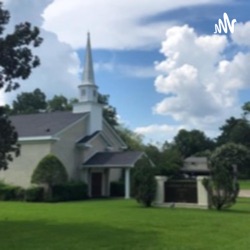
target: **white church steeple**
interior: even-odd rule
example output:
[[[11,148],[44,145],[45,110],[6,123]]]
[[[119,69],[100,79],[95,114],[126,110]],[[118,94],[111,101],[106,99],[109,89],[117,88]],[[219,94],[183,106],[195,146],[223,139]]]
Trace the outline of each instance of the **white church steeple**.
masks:
[[[88,84],[92,84],[95,85],[94,77],[93,64],[92,59],[91,46],[90,37],[90,33],[87,33],[87,43],[86,48],[85,61],[83,75],[83,84],[88,85]]]
[[[81,102],[85,102],[89,101],[93,102],[97,102],[98,100],[97,88],[98,88],[95,84],[94,78],[94,74],[92,58],[91,45],[90,39],[90,35],[88,32],[87,38],[87,42],[85,56],[84,70],[83,71],[82,83],[79,87],[79,101]]]
[[[79,103],[76,103],[73,108],[73,113],[84,113],[88,112],[89,113],[88,136],[95,132],[102,130],[102,105],[98,103],[98,93],[97,89],[98,89],[97,85],[95,84],[92,57],[91,44],[90,39],[90,35],[88,32],[87,37],[87,43],[85,53],[85,58],[84,67],[81,85],[78,86],[79,90]]]

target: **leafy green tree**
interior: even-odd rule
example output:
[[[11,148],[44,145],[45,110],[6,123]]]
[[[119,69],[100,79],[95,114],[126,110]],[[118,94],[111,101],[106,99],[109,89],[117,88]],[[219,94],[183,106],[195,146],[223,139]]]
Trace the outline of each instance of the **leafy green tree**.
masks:
[[[155,174],[158,175],[165,175],[169,177],[173,177],[178,175],[179,171],[183,164],[183,161],[180,153],[177,149],[170,145],[167,147],[163,145],[162,148],[160,148],[154,145],[150,144],[149,144],[145,146],[144,147],[144,151],[150,159],[155,165]]]
[[[209,149],[213,149],[215,145],[214,146],[214,142],[205,135],[204,132],[198,130],[194,130],[188,131],[182,128],[174,138],[174,143],[176,148],[181,154],[184,158],[188,157],[195,154],[195,153],[203,151]]]
[[[38,113],[42,110],[46,110],[47,105],[46,100],[46,96],[40,89],[36,89],[32,92],[24,92],[18,95],[17,94],[17,99],[13,101],[13,107],[12,114],[23,114]]]
[[[106,120],[111,126],[115,126],[118,125],[117,117],[117,113],[115,108],[109,104],[109,95],[106,95],[98,94],[98,102],[104,105],[103,114],[103,116]]]
[[[133,170],[132,175],[132,184],[133,194],[136,200],[140,203],[146,207],[150,207],[155,198],[156,190],[156,181],[154,175],[154,169],[151,165],[149,161],[146,157],[144,157],[137,162]]]
[[[38,164],[32,175],[31,180],[31,182],[37,184],[46,185],[47,189],[47,197],[49,200],[52,196],[52,186],[54,185],[61,184],[65,183],[68,179],[68,176],[65,168],[61,161],[55,156],[51,154],[45,156]]]
[[[72,105],[65,96],[61,95],[55,95],[52,99],[47,102],[47,109],[49,112],[58,111],[65,111],[72,110]]]
[[[159,175],[166,175],[166,176],[175,178],[179,176],[181,167],[183,167],[183,161],[182,157],[180,153],[176,148],[172,147],[166,149],[161,152],[162,156],[161,165],[157,166],[156,168],[158,172],[156,173]]]
[[[246,102],[242,107],[243,113],[243,117],[247,118],[247,117],[250,113],[250,101]]]
[[[40,62],[38,57],[33,55],[30,46],[37,47],[41,44],[42,40],[39,36],[39,29],[36,27],[32,27],[30,23],[27,22],[16,25],[14,31],[8,35],[4,34],[5,26],[9,23],[10,15],[8,11],[2,8],[2,3],[0,2],[0,62],[0,89],[4,87],[6,91],[10,91],[19,87],[19,83],[14,79],[27,79],[31,73],[32,68],[34,68],[38,66]]]
[[[9,23],[10,15],[8,11],[3,9],[2,1],[0,3],[0,74],[0,89],[4,89],[6,91],[10,91],[19,87],[18,79],[26,80],[30,76],[32,69],[38,66],[40,62],[38,57],[32,53],[32,47],[36,47],[40,45],[42,41],[41,37],[39,37],[39,29],[36,27],[32,27],[31,24],[27,22],[16,25],[12,33],[4,34],[5,26]],[[0,168],[7,169],[8,165],[8,162],[13,160],[13,154],[17,156],[19,153],[18,136],[7,115],[6,114],[10,111],[5,107],[1,107],[0,112]]]
[[[17,157],[20,153],[20,145],[16,142],[18,141],[18,137],[17,133],[11,123],[11,122],[6,114],[4,107],[0,107],[0,169],[2,169],[6,170],[9,162],[13,161],[13,154]]]
[[[121,126],[117,127],[117,131],[120,136],[124,142],[125,142],[128,147],[127,151],[128,150],[135,150],[142,151],[144,150],[143,137],[139,134],[136,133],[129,129],[125,127],[120,125]]]
[[[248,150],[246,147],[232,143],[228,143],[217,148],[210,158],[209,163],[209,167],[211,171],[211,178],[206,180],[205,185],[209,193],[210,199],[212,203],[211,205],[215,207],[218,210],[229,207],[235,203],[239,190],[239,185],[237,181],[237,170],[238,166],[246,161],[246,158],[249,154]]]
[[[238,118],[232,117],[228,119],[227,118],[226,123],[219,129],[223,132],[221,134],[217,139],[217,141],[218,145],[222,145],[229,142],[238,143],[246,146],[250,148],[250,125],[246,119],[244,118]]]

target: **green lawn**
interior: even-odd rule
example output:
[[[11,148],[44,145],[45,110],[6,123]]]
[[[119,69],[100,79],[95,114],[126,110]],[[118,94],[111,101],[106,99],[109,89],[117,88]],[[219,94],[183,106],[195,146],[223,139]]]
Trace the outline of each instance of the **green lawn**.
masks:
[[[241,180],[239,181],[240,185],[240,189],[249,189],[250,191],[250,180]]]
[[[42,204],[11,202],[0,202],[0,249],[3,250],[71,250],[85,249],[89,250],[108,249],[118,250],[122,249],[137,250],[159,249],[176,250],[200,250],[204,249],[233,250],[249,249],[250,243],[249,231],[250,219],[250,200],[241,198],[237,205],[230,210],[225,212],[210,211],[204,210],[168,208],[153,208],[147,209],[139,207],[134,201],[116,200],[108,200],[64,203],[50,204]]]

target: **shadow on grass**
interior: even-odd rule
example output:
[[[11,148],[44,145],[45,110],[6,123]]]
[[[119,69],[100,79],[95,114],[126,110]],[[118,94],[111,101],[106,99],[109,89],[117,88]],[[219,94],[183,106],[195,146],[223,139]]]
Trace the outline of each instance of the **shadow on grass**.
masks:
[[[223,212],[229,213],[244,214],[250,214],[250,207],[249,205],[249,210],[245,210],[235,209],[230,209],[220,210]]]
[[[23,250],[21,249],[30,250],[57,250],[70,249],[74,250],[83,249],[93,250],[104,249],[110,249],[114,250],[123,249],[162,249],[162,245],[156,232],[152,231],[145,231],[145,229],[141,229],[140,231],[129,228],[119,228],[119,225],[113,227],[109,225],[105,225],[97,223],[71,224],[64,224],[53,222],[50,223],[45,221],[10,221],[6,220],[4,221],[0,221],[0,234],[1,250]]]

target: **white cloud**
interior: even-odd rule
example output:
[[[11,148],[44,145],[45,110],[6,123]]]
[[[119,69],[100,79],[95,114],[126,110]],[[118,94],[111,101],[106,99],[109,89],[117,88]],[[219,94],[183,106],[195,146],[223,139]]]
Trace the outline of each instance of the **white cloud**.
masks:
[[[154,77],[158,74],[157,73],[154,67],[148,66],[139,66],[123,65],[119,65],[118,67],[122,73],[128,76],[139,78],[147,78]]]
[[[150,17],[169,10],[186,6],[190,6],[199,4],[216,3],[220,3],[225,1],[207,0],[191,0],[187,1],[183,0],[170,1],[162,0],[157,0],[153,1],[149,0],[129,0],[123,1],[105,0],[107,1],[99,0],[56,0],[44,11],[45,22],[44,27],[48,30],[56,33],[61,41],[67,42],[75,48],[83,47],[83,36],[89,29],[95,42],[93,45],[95,48],[116,49],[130,49],[157,46],[162,38],[167,27],[170,27],[170,24],[165,22],[145,23],[145,18]]]
[[[11,18],[7,31],[13,29],[14,25],[24,21],[28,21],[37,26],[40,27],[41,34],[44,39],[43,43],[38,48],[34,49],[34,54],[38,55],[41,61],[41,64],[38,68],[34,69],[29,79],[21,83],[21,87],[16,91],[9,93],[3,93],[0,95],[4,96],[4,103],[8,102],[9,104],[19,92],[31,91],[39,87],[47,96],[49,98],[56,94],[62,94],[68,97],[73,97],[77,96],[76,91],[76,86],[79,85],[79,79],[78,75],[79,71],[79,59],[76,53],[69,44],[60,42],[55,34],[41,28],[44,20],[41,15],[49,4],[52,3],[52,0],[35,0],[37,1],[24,0],[20,1],[12,0],[5,1],[6,7],[10,12]]]
[[[135,132],[144,136],[147,138],[153,138],[152,142],[151,140],[152,143],[161,142],[161,143],[167,140],[167,141],[171,141],[176,134],[177,134],[180,129],[184,129],[186,127],[182,125],[166,125],[168,124],[163,125],[155,124],[151,124],[151,125],[139,127],[135,128],[134,131]],[[150,141],[145,140],[148,142]]]
[[[249,41],[250,33],[250,21],[249,21],[244,24],[242,23],[236,23],[235,26],[235,30],[233,34],[231,36],[234,42],[240,45],[243,45],[250,46],[250,39]]]
[[[112,73],[116,73],[115,72],[121,75],[129,76],[130,77],[143,78],[147,78],[156,77],[157,73],[153,65],[151,66],[140,66],[136,65],[120,64],[113,62],[101,62],[97,63],[94,63],[94,69],[96,72],[99,71],[104,71]]]
[[[153,110],[157,114],[164,115],[168,115],[192,128],[207,129],[213,131],[210,133],[214,134],[214,128],[219,126],[227,117],[238,114],[240,110],[239,91],[249,88],[250,70],[249,62],[250,58],[250,53],[237,52],[230,61],[225,59],[225,49],[232,44],[224,35],[216,35],[198,36],[194,29],[185,25],[181,27],[173,27],[166,32],[166,38],[163,42],[161,51],[167,58],[156,65],[156,69],[160,72],[155,81],[155,85],[156,91],[168,95],[162,101],[156,104]],[[240,27],[244,30],[249,30],[249,25],[248,23]],[[237,33],[234,42],[238,42]]]

